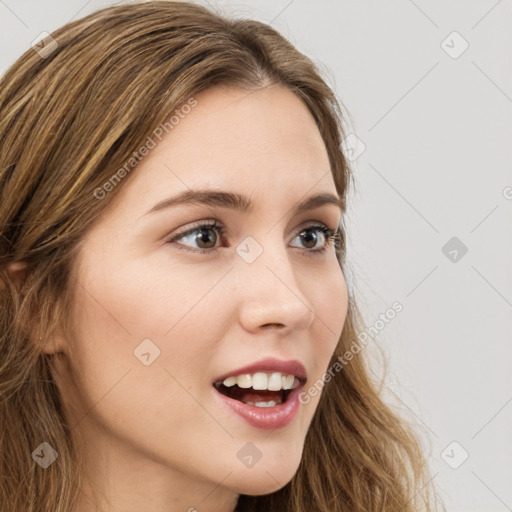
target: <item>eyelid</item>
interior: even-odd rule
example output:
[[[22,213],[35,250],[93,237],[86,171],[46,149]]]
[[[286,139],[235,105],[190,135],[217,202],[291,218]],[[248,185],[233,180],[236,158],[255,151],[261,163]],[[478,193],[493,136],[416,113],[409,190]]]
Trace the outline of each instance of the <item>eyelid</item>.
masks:
[[[333,231],[335,231],[338,229],[338,225],[334,226],[330,225],[329,223],[317,220],[312,220],[306,222],[299,227],[297,228],[296,232],[298,235],[301,231],[310,227],[321,226],[327,227],[329,229]]]
[[[189,233],[203,226],[213,227],[217,227],[220,229],[227,229],[223,223],[216,219],[203,219],[183,226],[183,229],[179,228],[174,234],[168,236],[172,237],[170,238],[166,237],[166,241],[171,241],[179,237]]]

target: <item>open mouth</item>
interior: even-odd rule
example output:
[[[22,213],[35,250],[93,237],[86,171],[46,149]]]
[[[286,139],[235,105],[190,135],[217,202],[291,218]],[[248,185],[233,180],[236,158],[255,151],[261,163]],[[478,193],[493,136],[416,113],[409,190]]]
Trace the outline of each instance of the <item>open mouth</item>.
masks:
[[[279,373],[275,372],[271,374],[259,373],[252,375],[247,374],[243,375],[229,377],[223,381],[212,383],[217,391],[227,397],[245,404],[260,407],[273,407],[277,405],[285,403],[292,390],[303,384],[306,380],[290,375],[282,375]]]

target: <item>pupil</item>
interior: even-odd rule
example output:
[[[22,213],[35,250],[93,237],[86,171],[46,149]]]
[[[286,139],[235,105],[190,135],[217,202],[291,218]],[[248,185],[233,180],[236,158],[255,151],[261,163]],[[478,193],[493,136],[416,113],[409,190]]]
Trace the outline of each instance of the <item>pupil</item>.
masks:
[[[317,239],[317,235],[311,230],[307,230],[303,232],[303,237],[306,247],[311,248],[315,246],[316,244]]]
[[[215,231],[210,228],[206,228],[208,229],[201,229],[199,230],[199,234],[197,238],[198,244],[200,247],[204,243],[208,244],[209,233],[215,233],[213,232]],[[216,246],[215,245],[216,239],[216,235],[212,238],[214,238],[212,247]],[[210,247],[201,247],[204,248],[212,248]]]

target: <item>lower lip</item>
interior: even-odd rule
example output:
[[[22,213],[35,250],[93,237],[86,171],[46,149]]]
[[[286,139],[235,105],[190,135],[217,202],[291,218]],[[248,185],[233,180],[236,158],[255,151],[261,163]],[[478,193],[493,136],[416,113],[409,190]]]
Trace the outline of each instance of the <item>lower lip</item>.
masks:
[[[230,410],[238,415],[251,426],[263,430],[274,430],[285,427],[290,424],[298,412],[300,405],[298,397],[303,385],[301,385],[291,391],[284,403],[269,407],[259,407],[244,403],[230,398],[219,392],[214,388],[215,395],[221,399],[222,403],[226,405]]]

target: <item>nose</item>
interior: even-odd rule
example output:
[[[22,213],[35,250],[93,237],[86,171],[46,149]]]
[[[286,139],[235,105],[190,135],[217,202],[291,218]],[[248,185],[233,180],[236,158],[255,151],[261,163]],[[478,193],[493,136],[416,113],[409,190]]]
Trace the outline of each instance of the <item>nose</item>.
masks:
[[[236,274],[240,284],[240,298],[241,304],[239,312],[240,323],[247,331],[255,333],[268,329],[276,328],[282,336],[295,331],[308,329],[314,320],[315,315],[314,310],[304,291],[308,274],[302,268],[300,274],[302,281],[297,280],[298,269],[294,269],[286,249],[282,244],[276,243],[270,248],[270,243],[265,246],[262,254],[252,263],[248,263],[242,260],[238,261]]]

